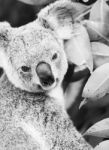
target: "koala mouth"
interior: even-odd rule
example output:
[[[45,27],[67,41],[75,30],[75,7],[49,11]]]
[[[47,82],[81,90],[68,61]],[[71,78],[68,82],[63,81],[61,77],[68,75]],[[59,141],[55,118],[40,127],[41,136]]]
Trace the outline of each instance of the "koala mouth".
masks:
[[[46,78],[42,78],[41,81],[42,86],[47,87],[52,85],[55,81],[55,80],[53,76],[49,76]]]
[[[56,88],[56,84],[57,85],[59,80],[57,79],[52,78],[54,77],[50,77],[46,80],[41,81],[41,85],[44,90],[47,91],[53,89],[55,86]]]

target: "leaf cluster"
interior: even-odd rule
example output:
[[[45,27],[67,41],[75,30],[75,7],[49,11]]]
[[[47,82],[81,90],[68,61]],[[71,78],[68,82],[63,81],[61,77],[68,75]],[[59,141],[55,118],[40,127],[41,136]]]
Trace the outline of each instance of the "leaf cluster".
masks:
[[[89,36],[89,42],[84,43],[85,48],[81,47],[77,44],[79,48],[80,52],[81,55],[82,52],[83,56],[84,57],[79,56],[79,57],[76,61],[77,65],[81,66],[81,63],[77,64],[77,60],[82,57],[81,62],[83,66],[83,61],[84,59],[85,65],[90,71],[90,76],[84,87],[82,94],[82,97],[85,99],[81,102],[80,107],[81,107],[87,103],[92,102],[94,102],[93,103],[97,101],[102,100],[103,106],[106,102],[106,105],[109,104],[109,1],[107,0],[97,0],[92,6],[90,10],[88,19],[84,19],[80,22],[85,28]],[[107,118],[103,120],[93,125],[93,126],[89,128],[85,134],[85,136],[93,136],[98,137],[104,139],[104,138],[109,139],[109,118]],[[109,148],[109,140],[107,140],[102,142],[94,149],[97,150],[108,150]],[[84,50],[87,46],[87,51],[91,52],[90,57],[86,57],[86,51],[84,54]],[[83,40],[78,41],[77,39],[78,43],[83,43]],[[88,46],[90,42],[90,48],[89,50]],[[85,37],[86,39],[85,32],[84,33],[85,39]],[[89,61],[91,65],[89,65]],[[93,66],[93,70],[92,68],[91,66]],[[85,59],[88,58],[90,59]]]

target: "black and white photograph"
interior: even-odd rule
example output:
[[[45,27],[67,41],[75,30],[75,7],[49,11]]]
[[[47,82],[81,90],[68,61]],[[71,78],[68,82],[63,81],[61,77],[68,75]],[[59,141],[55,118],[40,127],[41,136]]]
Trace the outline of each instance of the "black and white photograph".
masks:
[[[109,150],[109,0],[0,0],[0,150]]]

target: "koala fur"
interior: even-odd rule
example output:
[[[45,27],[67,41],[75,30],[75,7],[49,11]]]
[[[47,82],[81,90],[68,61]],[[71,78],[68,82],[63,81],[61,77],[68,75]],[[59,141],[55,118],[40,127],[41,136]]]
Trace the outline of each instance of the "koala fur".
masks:
[[[48,28],[45,28],[40,21],[40,19],[24,26],[17,28],[12,28],[9,24],[5,23],[0,23],[0,66],[4,69],[5,73],[0,79],[0,150],[64,150],[84,150],[91,150],[91,148],[77,131],[73,125],[66,112],[64,108],[59,102],[60,97],[57,92],[55,94],[54,90],[57,87],[61,87],[61,83],[67,70],[68,64],[66,56],[64,50],[63,40],[59,38],[55,32]],[[46,69],[44,73],[48,75],[48,73],[54,77],[54,81],[53,84],[47,83],[47,87],[41,82],[37,73],[37,69],[40,65],[41,61],[41,69],[39,69],[38,73],[41,74],[41,78],[44,78],[42,72],[45,65]],[[49,96],[45,91],[53,91],[54,95],[54,98]]]
[[[4,22],[0,24],[0,65],[5,71],[9,79],[15,86],[27,91],[32,92],[38,92],[49,91],[57,86],[60,86],[61,83],[67,70],[68,65],[66,57],[63,46],[62,41],[60,40],[49,30],[40,25],[40,24],[37,20],[33,22],[24,26],[17,28],[13,28],[6,23],[4,23]],[[36,70],[37,65],[41,62],[45,62],[50,66],[52,74],[53,74],[54,82],[51,86],[45,87],[41,84]],[[28,68],[31,69],[26,71],[26,72],[22,71],[22,66],[30,67]],[[52,58],[54,54],[58,57],[55,59]]]
[[[48,92],[48,95],[51,95],[56,98],[56,96],[60,97],[60,100],[63,99],[63,94],[61,84],[66,73],[68,66],[68,59],[65,53],[64,48],[64,40],[69,39],[73,32],[73,25],[74,19],[78,16],[79,8],[82,11],[86,10],[85,6],[70,2],[70,1],[65,0],[63,1],[58,1],[50,5],[45,8],[39,13],[38,18],[33,22],[18,28],[12,28],[9,24],[4,22],[0,24],[0,65],[5,71],[9,79],[15,86],[27,91],[32,92]],[[37,73],[37,68],[41,62],[40,68]],[[48,77],[44,80],[46,73]],[[40,73],[41,80],[39,77],[38,72]]]
[[[92,149],[86,142],[78,132],[73,125],[72,121],[69,118],[65,110],[62,106],[57,103],[57,100],[53,99],[48,96],[44,94],[35,93],[31,93],[24,91],[20,90],[20,89],[15,87],[8,79],[6,75],[4,74],[0,79],[0,150],[90,150]]]

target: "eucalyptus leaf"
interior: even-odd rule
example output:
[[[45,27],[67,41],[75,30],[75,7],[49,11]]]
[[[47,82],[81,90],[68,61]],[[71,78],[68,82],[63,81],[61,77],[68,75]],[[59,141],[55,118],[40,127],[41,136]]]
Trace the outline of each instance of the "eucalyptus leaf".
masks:
[[[88,20],[84,20],[83,22],[82,20],[82,23],[86,28],[88,32],[90,39],[92,42],[95,41],[102,41],[103,38],[106,42],[108,42],[109,44],[109,36],[108,38],[109,32],[109,28],[108,24],[103,23],[95,21]]]
[[[109,140],[107,140],[102,142],[93,149],[95,150],[109,150]]]
[[[105,118],[107,119],[104,119],[96,123],[86,131],[85,135],[96,136],[96,137],[109,138],[109,118]]]
[[[109,7],[107,3],[107,0],[97,0],[93,5],[91,9],[90,14],[89,20],[95,21],[96,22],[107,23],[108,25],[109,21]]]
[[[94,68],[97,68],[102,65],[106,63],[109,63],[109,46],[108,46],[105,44],[98,42],[92,42],[91,45],[92,49],[92,53],[94,62]]]
[[[66,109],[72,108],[71,107],[75,102],[77,100],[81,98],[81,94],[80,94],[82,91],[84,83],[86,79],[85,77],[75,82],[69,84],[66,90],[65,95],[65,105]]]
[[[69,62],[71,62],[83,68],[85,68],[81,66],[84,66],[90,70],[91,73],[93,70],[93,60],[91,50],[90,40],[87,32],[84,26],[83,26],[79,24],[75,24],[74,33],[72,36],[72,38],[66,42],[65,47],[65,51]]]
[[[108,93],[109,89],[109,63],[104,63],[106,64],[102,65],[96,69],[95,70],[89,78],[83,90],[82,97],[86,98],[87,99],[94,100],[94,101],[99,99],[106,95]]]
[[[86,27],[90,36],[90,37],[92,41],[97,40],[101,39],[100,38],[100,37],[108,41],[109,43],[109,36],[108,38],[109,34],[109,7],[106,0],[97,0],[93,5],[91,9],[90,14],[89,20],[84,20],[83,23]]]

